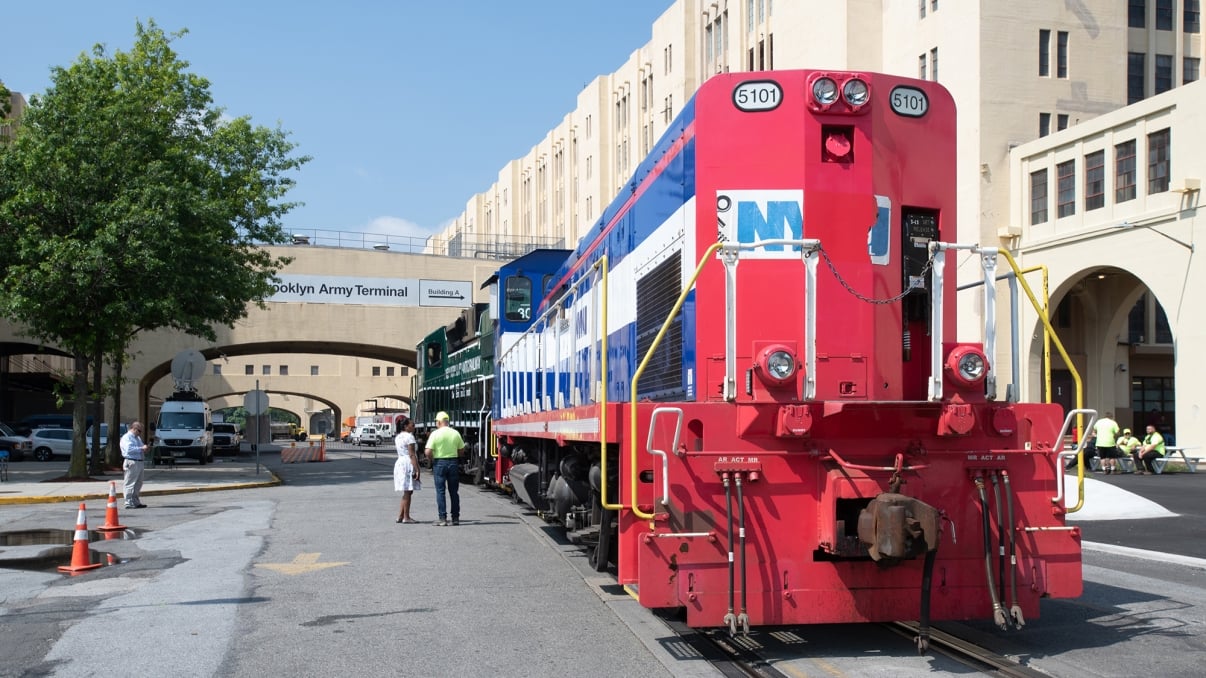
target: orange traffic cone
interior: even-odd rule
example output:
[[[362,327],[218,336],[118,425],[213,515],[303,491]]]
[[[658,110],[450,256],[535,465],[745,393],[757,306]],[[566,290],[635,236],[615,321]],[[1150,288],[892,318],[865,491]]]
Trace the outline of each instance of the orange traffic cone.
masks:
[[[127,528],[119,523],[115,485],[115,481],[111,481],[110,486],[110,490],[106,510],[106,523],[96,529],[103,532],[123,530]]]
[[[88,529],[86,520],[85,503],[80,503],[75,531],[71,565],[58,567],[59,571],[73,574],[100,567],[101,563],[91,563]]]

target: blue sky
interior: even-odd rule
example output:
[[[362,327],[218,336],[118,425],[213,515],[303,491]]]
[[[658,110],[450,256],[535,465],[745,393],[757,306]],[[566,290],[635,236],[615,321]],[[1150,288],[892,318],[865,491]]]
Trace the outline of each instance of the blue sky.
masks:
[[[215,103],[232,116],[249,115],[257,125],[281,126],[312,160],[299,173],[289,199],[307,203],[285,217],[286,230],[315,229],[413,235],[429,235],[460,214],[470,196],[487,189],[505,163],[523,155],[576,105],[576,96],[587,82],[622,65],[633,50],[649,42],[652,23],[674,0],[514,0],[406,0],[342,3],[170,2],[143,0],[109,0],[105,2],[7,2],[3,10],[5,30],[0,39],[0,81],[27,96],[48,88],[52,66],[68,66],[98,42],[110,52],[130,49],[137,20],[153,19],[167,32],[189,29],[173,46],[194,72],[209,79]]]

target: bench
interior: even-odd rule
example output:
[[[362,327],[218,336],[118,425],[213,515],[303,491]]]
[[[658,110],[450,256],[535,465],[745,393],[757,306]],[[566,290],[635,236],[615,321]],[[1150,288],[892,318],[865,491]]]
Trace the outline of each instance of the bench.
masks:
[[[1201,457],[1192,457],[1185,454],[1186,450],[1196,450],[1197,446],[1185,447],[1181,447],[1167,446],[1163,457],[1153,460],[1152,463],[1153,468],[1157,474],[1162,474],[1169,462],[1177,461],[1173,459],[1174,455],[1181,457],[1178,463],[1183,463],[1190,473],[1196,473],[1196,468],[1203,458]]]

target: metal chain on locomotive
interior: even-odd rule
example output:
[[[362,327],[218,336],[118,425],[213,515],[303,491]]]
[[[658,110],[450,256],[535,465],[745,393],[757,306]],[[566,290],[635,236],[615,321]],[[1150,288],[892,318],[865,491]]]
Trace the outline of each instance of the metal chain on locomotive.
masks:
[[[899,294],[889,298],[878,299],[866,296],[856,290],[841,276],[836,267],[823,247],[817,247],[815,251],[820,253],[830,271],[842,287],[848,291],[851,295],[864,302],[874,304],[887,304],[894,303],[902,299],[914,290],[922,288],[920,284],[912,283],[903,291]],[[931,270],[935,255],[931,253],[925,264],[917,277],[925,277]]]

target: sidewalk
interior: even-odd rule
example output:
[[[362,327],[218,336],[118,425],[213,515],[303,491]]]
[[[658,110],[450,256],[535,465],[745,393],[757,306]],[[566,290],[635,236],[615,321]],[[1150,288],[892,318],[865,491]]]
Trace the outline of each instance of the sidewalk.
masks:
[[[249,454],[242,454],[237,457],[215,457],[214,462],[203,466],[192,463],[182,463],[174,467],[147,467],[144,471],[142,497],[209,491],[240,489],[280,485],[282,481],[264,464],[265,460],[271,460],[274,465],[279,463],[279,454],[262,454],[258,472],[255,457]],[[0,482],[0,505],[71,502],[108,498],[110,481],[116,482],[116,493],[120,497],[123,491],[123,476],[119,471],[90,476],[94,480],[62,482],[53,482],[67,474],[68,461],[47,462],[27,461],[9,463],[7,480]]]

